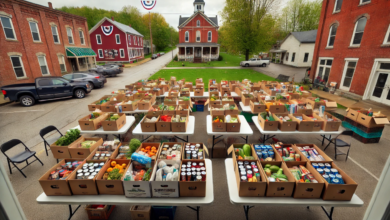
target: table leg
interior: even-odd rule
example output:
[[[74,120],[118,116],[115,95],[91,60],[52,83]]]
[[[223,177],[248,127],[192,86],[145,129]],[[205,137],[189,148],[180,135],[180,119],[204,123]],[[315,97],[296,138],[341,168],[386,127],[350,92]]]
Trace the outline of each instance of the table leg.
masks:
[[[224,136],[222,135],[221,135],[217,137],[216,138],[213,134],[212,147],[211,158],[213,158],[213,152],[214,146],[220,142],[221,141],[223,140],[220,140],[215,143],[215,139],[216,140]]]
[[[188,135],[186,136],[187,138],[185,139],[183,139],[179,137],[175,136],[174,137],[187,143],[188,143],[188,139]]]
[[[248,142],[248,136],[245,137],[245,138],[241,136],[240,136],[242,139],[246,141],[247,144]]]
[[[142,140],[141,139],[141,143],[145,141],[152,136],[148,136],[148,137]]]
[[[80,207],[82,205],[78,205],[78,207],[74,210],[76,211],[72,212],[72,207],[73,206],[69,205],[69,212],[70,212],[68,220],[70,220]]]
[[[253,206],[246,206],[245,205],[243,206],[244,210],[246,219],[247,220],[249,219],[249,215],[248,217],[249,213],[249,209],[255,207]]]
[[[321,207],[327,216],[329,220],[332,220],[333,210],[334,212],[334,207],[331,207],[329,214],[328,211],[324,208],[326,207],[321,206]]]
[[[196,209],[192,207],[188,206],[187,207],[197,212],[197,220],[199,220],[199,214],[200,206],[197,206]]]

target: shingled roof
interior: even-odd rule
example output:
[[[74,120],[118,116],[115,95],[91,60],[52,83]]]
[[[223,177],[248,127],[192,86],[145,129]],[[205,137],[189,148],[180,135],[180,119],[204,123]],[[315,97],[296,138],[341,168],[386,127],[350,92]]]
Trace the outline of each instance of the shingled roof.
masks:
[[[217,16],[213,17],[209,17],[201,12],[200,11],[195,13],[190,17],[180,17],[179,20],[179,27],[183,24],[188,22],[193,18],[199,13],[204,17],[206,18],[204,19],[211,21],[213,24],[212,25],[218,26],[218,18]]]
[[[291,32],[291,33],[296,39],[302,43],[315,43],[317,34],[317,30],[310,30],[312,31],[296,32]]]
[[[97,23],[89,32],[90,33],[91,33],[99,27],[103,22],[107,20],[108,21],[114,25],[119,29],[126,33],[127,33],[139,36],[144,37],[144,36],[133,28],[128,25],[123,24],[119,22],[112,20],[106,17],[105,17]]]

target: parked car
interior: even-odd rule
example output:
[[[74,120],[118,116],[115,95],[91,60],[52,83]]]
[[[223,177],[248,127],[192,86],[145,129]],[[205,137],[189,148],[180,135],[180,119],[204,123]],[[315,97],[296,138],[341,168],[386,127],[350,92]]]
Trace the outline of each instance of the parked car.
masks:
[[[157,59],[158,58],[157,54],[153,54],[151,58],[153,59]]]
[[[124,64],[119,62],[108,62],[104,65],[118,65],[120,67],[124,67]]]
[[[162,55],[159,53],[157,53],[157,56],[160,57]]]
[[[263,60],[259,58],[252,58],[247,61],[244,61],[240,62],[240,66],[246,67],[253,66],[260,66],[265,67],[270,63],[269,60]]]
[[[160,52],[161,57],[163,55],[165,55],[165,52]]]
[[[72,80],[76,82],[84,82],[89,84],[89,85],[92,89],[97,88],[102,88],[107,81],[107,80],[102,74],[92,73],[87,73],[81,72],[79,73],[74,73],[63,75],[63,79],[64,78],[70,81]]]
[[[70,81],[64,78],[60,77],[39,77],[35,79],[35,83],[29,83],[9,85],[1,87],[1,89],[5,99],[7,98],[11,101],[19,101],[22,105],[27,107],[34,105],[36,101],[41,100],[50,100],[67,98],[72,97],[80,98],[84,98],[87,93],[91,92],[92,88],[90,87],[88,83],[82,82]]]
[[[117,68],[113,67],[115,68],[112,67],[113,65],[108,66],[110,67],[100,66],[99,65],[97,66],[88,70],[90,71],[88,72],[102,74],[104,76],[111,76],[109,77],[116,76],[120,73],[120,70],[118,66],[116,66]]]
[[[122,65],[114,64],[106,64],[104,65],[103,66],[103,67],[108,68],[119,69],[119,73],[122,73],[123,71],[123,67],[120,67],[125,65],[121,64]]]

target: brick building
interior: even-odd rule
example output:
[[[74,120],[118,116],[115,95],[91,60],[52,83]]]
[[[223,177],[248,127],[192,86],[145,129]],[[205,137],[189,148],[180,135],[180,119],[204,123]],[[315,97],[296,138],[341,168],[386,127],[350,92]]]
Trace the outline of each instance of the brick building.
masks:
[[[194,4],[194,14],[190,17],[179,17],[179,43],[177,46],[179,49],[178,60],[183,61],[205,62],[213,60],[218,60],[219,56],[219,52],[218,35],[218,17],[209,17],[204,14],[205,2],[202,0],[195,0],[193,4]]]
[[[336,82],[338,91],[344,93],[379,102],[390,105],[390,38],[389,34],[390,30],[390,1],[386,0],[324,0],[322,8],[312,66],[312,71],[316,74],[312,74],[313,80],[320,78],[324,83]]]
[[[21,0],[1,0],[0,6],[0,86],[4,85],[20,83],[32,83],[36,77],[49,76],[61,76],[66,73],[77,71],[87,70],[91,64],[95,63],[95,54],[90,47],[90,42],[86,18],[66,13],[53,9],[50,2],[48,7]]]
[[[111,61],[124,62],[132,62],[135,60],[142,59],[144,58],[143,35],[141,34],[129,25],[126,25],[115,21],[113,17],[110,19],[105,17],[94,26],[89,32],[92,48],[98,55],[96,59],[103,62]]]

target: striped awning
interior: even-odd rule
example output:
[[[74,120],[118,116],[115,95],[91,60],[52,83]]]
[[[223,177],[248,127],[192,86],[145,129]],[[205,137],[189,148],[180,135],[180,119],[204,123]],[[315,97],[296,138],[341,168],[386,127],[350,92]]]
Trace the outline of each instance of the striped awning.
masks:
[[[90,48],[72,47],[66,47],[66,53],[67,57],[80,57],[93,56],[97,56],[95,52]]]

